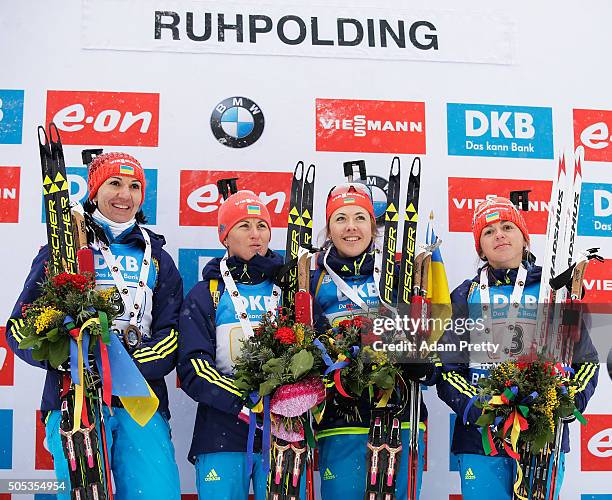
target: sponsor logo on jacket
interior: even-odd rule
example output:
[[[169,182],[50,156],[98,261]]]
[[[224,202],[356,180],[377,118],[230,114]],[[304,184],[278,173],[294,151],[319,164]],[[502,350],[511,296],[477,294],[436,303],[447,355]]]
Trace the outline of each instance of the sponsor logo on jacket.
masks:
[[[58,90],[48,90],[47,97],[46,122],[52,121],[57,125],[63,144],[129,146],[158,146],[159,110],[159,93],[153,93],[84,91]]]

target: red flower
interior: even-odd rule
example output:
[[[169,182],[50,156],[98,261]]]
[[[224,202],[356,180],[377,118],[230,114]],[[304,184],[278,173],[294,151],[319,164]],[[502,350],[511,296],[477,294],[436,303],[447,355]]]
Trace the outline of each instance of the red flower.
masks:
[[[339,322],[338,327],[345,330],[349,329],[352,325],[352,321],[350,320],[343,320]]]
[[[507,380],[504,385],[506,386],[504,387],[511,387],[513,385],[512,381],[508,380]]]
[[[92,282],[90,277],[80,274],[60,273],[52,278],[52,284],[58,288],[64,286],[70,286],[78,290],[83,291],[88,287],[90,287]]]
[[[277,339],[283,344],[292,344],[296,342],[295,334],[291,328],[287,327],[281,327],[274,334]]]

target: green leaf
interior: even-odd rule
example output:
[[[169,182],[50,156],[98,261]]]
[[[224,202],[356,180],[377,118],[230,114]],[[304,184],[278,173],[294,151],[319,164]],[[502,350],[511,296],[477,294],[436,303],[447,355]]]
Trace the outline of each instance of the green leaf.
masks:
[[[280,380],[276,378],[272,378],[267,380],[260,384],[259,389],[259,395],[263,397],[264,396],[270,394],[274,389],[280,385]]]
[[[262,371],[267,374],[281,375],[283,368],[282,358],[272,358],[265,363],[262,367]]]
[[[29,349],[31,348],[38,349],[43,342],[44,339],[36,335],[32,335],[22,339],[19,344],[19,348],[23,350]]]
[[[481,415],[477,420],[475,424],[482,427],[486,427],[492,424],[495,420],[495,413],[493,412],[486,412]]]
[[[239,389],[243,391],[245,391],[251,389],[251,384],[248,378],[246,377],[239,377],[234,380],[234,382],[235,386]]]
[[[55,328],[51,330],[46,334],[47,339],[51,342],[55,342],[59,340],[61,337],[61,333],[59,329],[60,328]]]
[[[32,350],[32,356],[34,360],[40,361],[44,361],[48,360],[49,356],[49,343],[45,339],[40,345]]]
[[[69,355],[69,349],[70,341],[67,337],[62,337],[58,342],[49,343],[49,361],[52,367],[57,368],[61,364],[68,359]]]
[[[294,380],[298,380],[301,376],[307,373],[312,369],[314,361],[313,355],[305,349],[303,349],[298,352],[292,356],[289,366],[289,368],[293,376]]]
[[[394,379],[386,369],[382,369],[372,373],[371,378],[372,381],[375,385],[384,390],[394,387],[395,381]]]

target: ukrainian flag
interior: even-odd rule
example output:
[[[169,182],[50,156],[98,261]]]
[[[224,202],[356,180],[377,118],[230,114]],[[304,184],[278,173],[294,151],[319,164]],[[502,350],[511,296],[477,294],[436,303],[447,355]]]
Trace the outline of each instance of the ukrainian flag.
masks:
[[[451,319],[452,315],[450,293],[447,277],[442,257],[439,246],[432,253],[428,277],[427,299],[430,299],[432,306],[432,317],[436,318],[440,318],[441,322],[435,322],[431,333],[430,342],[436,342],[441,338],[444,332],[443,324]],[[431,244],[438,239],[430,222],[427,227],[426,244]]]

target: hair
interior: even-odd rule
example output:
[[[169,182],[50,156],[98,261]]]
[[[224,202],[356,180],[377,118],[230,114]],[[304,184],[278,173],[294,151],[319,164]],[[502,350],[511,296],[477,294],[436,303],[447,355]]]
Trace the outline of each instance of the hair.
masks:
[[[98,207],[96,203],[88,199],[83,203],[84,211],[90,214],[92,214]],[[135,219],[138,224],[143,224],[143,225],[148,223],[146,216],[142,210],[142,208],[140,208],[135,215]]]

